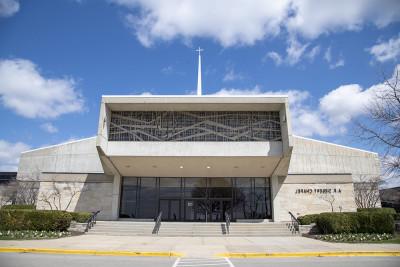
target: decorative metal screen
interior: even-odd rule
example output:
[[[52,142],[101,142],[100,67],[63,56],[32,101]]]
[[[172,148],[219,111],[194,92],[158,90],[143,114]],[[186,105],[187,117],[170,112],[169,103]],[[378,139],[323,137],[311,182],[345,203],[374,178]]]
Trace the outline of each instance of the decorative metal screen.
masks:
[[[123,111],[121,112],[112,112],[111,119],[109,137],[109,141],[281,141],[281,133],[279,112],[200,112],[196,111],[190,112],[175,112],[161,111],[157,112],[145,111]]]

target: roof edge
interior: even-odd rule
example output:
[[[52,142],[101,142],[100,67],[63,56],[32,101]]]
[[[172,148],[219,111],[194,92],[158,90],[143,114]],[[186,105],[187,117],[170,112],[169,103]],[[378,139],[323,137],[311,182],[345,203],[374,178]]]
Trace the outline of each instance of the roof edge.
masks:
[[[288,95],[282,95],[274,94],[268,95],[262,94],[259,94],[255,95],[200,95],[202,96],[194,95],[102,95],[102,97],[113,98],[122,98],[136,97],[141,98],[157,98],[161,97],[166,98],[170,98],[174,97],[183,98],[189,97],[190,98],[224,98],[222,97],[229,98],[236,98],[240,97],[257,98],[261,97],[270,98],[288,98]]]
[[[331,145],[337,146],[343,148],[354,150],[366,153],[378,155],[378,156],[380,155],[376,152],[374,152],[366,150],[356,148],[342,145],[337,144],[328,142],[315,139],[304,137],[296,135],[293,135],[294,137],[311,141],[313,141],[326,144]]]
[[[53,145],[41,147],[34,149],[29,150],[21,152],[21,154],[29,153],[32,152],[45,149],[56,147],[63,145],[72,144],[70,143],[75,143],[87,140],[96,138],[98,136],[91,136],[93,137],[89,137],[76,140],[70,141],[65,142]]]

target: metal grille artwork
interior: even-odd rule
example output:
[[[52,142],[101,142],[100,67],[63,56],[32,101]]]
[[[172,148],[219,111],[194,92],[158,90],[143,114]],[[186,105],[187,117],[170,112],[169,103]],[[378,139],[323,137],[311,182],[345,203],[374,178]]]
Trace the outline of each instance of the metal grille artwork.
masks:
[[[200,112],[196,111],[192,112],[145,111],[119,111],[117,112],[112,112],[110,126],[109,141],[281,141],[281,133],[279,112]]]

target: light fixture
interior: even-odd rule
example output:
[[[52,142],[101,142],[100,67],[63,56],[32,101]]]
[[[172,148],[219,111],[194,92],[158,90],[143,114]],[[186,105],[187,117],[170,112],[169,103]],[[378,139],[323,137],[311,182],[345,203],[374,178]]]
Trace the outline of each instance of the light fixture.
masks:
[[[206,166],[207,169],[210,169],[212,167],[210,166]]]
[[[179,168],[182,169],[185,167],[181,165]]]

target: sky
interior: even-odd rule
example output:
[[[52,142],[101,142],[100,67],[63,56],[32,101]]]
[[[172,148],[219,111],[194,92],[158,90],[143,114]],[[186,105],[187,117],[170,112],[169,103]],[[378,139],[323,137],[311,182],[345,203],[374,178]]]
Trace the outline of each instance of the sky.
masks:
[[[339,0],[333,1],[307,0],[219,0],[168,0],[0,0],[0,113],[2,124],[0,135],[0,171],[12,171],[17,169],[20,152],[31,149],[96,135],[101,95],[138,94],[175,95],[195,94],[197,82],[197,47],[202,47],[203,94],[255,94],[287,94],[289,98],[293,132],[297,135],[378,152],[380,149],[361,142],[354,136],[353,121],[365,116],[365,108],[373,93],[383,82],[383,73],[390,77],[396,69],[400,58],[400,2],[396,0]]]

